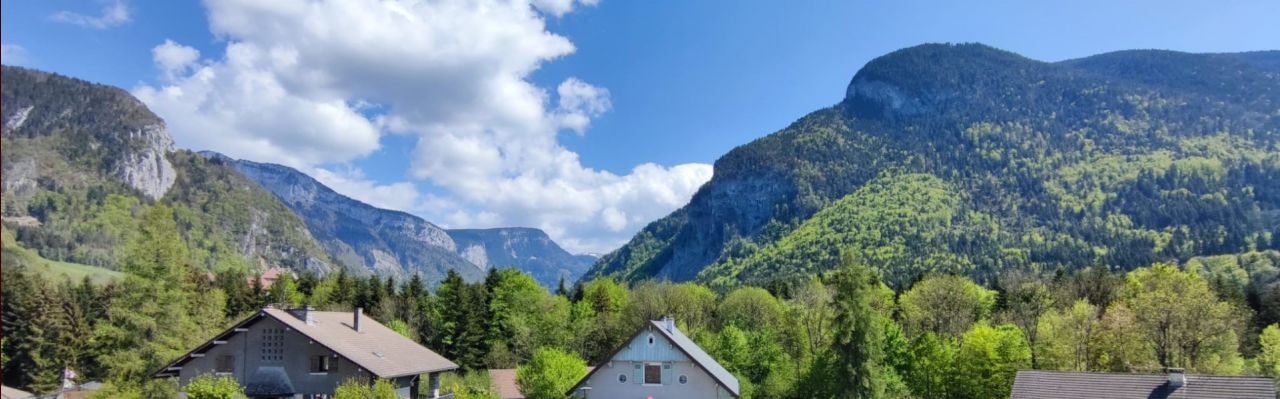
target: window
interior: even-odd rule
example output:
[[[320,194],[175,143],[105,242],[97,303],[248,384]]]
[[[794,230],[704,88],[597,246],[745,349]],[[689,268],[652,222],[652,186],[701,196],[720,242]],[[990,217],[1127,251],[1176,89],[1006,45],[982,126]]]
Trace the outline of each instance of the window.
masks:
[[[261,361],[274,362],[283,361],[284,345],[284,330],[275,328],[264,328],[262,331],[262,340],[260,349]]]
[[[685,375],[680,375],[678,378],[679,383],[683,385],[683,384],[687,384],[688,380],[688,377]]]
[[[618,381],[625,384],[627,382],[627,378],[626,374],[619,374],[618,377]]]
[[[310,373],[325,373],[334,370],[332,360],[329,356],[323,355],[319,355],[312,358]]]
[[[654,363],[644,365],[644,384],[651,384],[660,385],[662,382],[661,377],[662,373],[660,364]]]
[[[655,343],[655,337],[651,334],[650,334],[647,339],[647,342],[649,346],[653,346]]]
[[[216,358],[215,373],[232,373],[234,370],[234,365],[235,361],[234,356],[230,355],[221,355]]]

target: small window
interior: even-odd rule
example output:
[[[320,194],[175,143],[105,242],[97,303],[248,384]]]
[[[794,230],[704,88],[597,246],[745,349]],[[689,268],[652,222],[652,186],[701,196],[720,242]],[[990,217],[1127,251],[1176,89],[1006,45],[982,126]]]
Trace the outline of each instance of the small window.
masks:
[[[655,344],[655,337],[651,334],[650,334],[647,339],[647,343],[651,346]]]
[[[619,374],[618,377],[618,381],[625,384],[627,381],[627,375],[625,374]]]
[[[320,355],[313,357],[312,362],[311,373],[326,373],[332,370],[332,365],[330,357],[325,355]]]
[[[680,375],[678,378],[678,382],[681,384],[687,384],[688,380],[688,377],[685,375]]]
[[[235,361],[234,356],[230,355],[222,355],[216,358],[215,373],[232,373],[234,370],[234,365]]]
[[[662,375],[661,368],[661,364],[646,364],[644,368],[644,384],[662,384],[661,375]]]

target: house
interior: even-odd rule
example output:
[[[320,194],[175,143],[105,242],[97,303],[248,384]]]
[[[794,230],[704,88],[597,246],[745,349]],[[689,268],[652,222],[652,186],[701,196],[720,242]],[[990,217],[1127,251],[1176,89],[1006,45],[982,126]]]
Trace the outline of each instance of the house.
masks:
[[[1046,399],[1050,398],[1107,399],[1163,399],[1167,398],[1198,399],[1230,398],[1235,399],[1257,398],[1276,399],[1274,382],[1269,378],[1256,377],[1195,375],[1184,373],[1183,369],[1171,369],[1164,374],[1101,373],[1087,372],[1065,372],[1030,370],[1018,370],[1011,394],[1011,399]]]
[[[627,397],[660,399],[675,398],[737,398],[739,394],[739,381],[678,329],[671,317],[647,323],[608,357],[608,361],[597,366],[565,394],[579,398],[622,398]]]
[[[420,384],[427,383],[430,390],[421,390],[426,397],[439,397],[439,374],[459,367],[449,360],[363,315],[358,307],[354,313],[314,311],[310,308],[285,310],[268,307],[243,320],[155,372],[154,378],[176,378],[180,386],[184,386],[197,376],[210,373],[231,376],[240,382],[250,398],[323,398],[332,395],[338,385],[350,378],[370,381],[379,378],[391,381],[402,398],[417,398]],[[429,380],[421,381],[423,374]]]

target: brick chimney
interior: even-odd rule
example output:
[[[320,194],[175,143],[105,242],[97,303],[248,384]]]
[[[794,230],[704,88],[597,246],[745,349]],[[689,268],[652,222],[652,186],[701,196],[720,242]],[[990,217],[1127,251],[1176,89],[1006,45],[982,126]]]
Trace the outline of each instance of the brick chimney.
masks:
[[[362,308],[358,307],[354,311],[353,323],[352,325],[354,330],[361,333],[361,320],[363,312]]]
[[[1168,385],[1173,388],[1179,388],[1185,386],[1187,382],[1186,376],[1183,368],[1167,368],[1166,370],[1168,378]]]

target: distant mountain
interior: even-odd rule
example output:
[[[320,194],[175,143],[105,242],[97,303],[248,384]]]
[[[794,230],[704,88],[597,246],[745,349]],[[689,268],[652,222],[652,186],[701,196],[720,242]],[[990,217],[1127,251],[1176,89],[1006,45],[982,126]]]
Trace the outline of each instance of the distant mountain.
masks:
[[[575,257],[562,249],[540,230],[529,228],[507,228],[476,230],[445,230],[419,217],[403,212],[377,208],[338,193],[305,174],[285,166],[233,159],[213,152],[201,152],[212,161],[230,165],[274,194],[306,223],[310,231],[333,257],[349,267],[402,277],[410,273],[421,273],[429,283],[439,282],[450,269],[458,271],[466,280],[480,280],[490,267],[516,267],[531,274],[547,287],[554,288],[562,275],[571,283],[581,276],[594,260]]]
[[[557,287],[562,277],[570,286],[595,262],[596,258],[588,255],[574,255],[561,248],[542,230],[531,228],[495,228],[491,229],[452,229],[447,232],[456,242],[459,254],[471,262],[483,268],[498,267],[514,267],[528,272],[545,287]]]
[[[305,174],[285,166],[233,159],[213,152],[201,152],[212,162],[228,164],[272,193],[303,220],[310,232],[333,257],[347,267],[404,278],[413,273],[419,273],[432,285],[442,280],[448,270],[457,270],[466,280],[475,281],[481,279],[485,271],[457,254],[457,245],[445,230],[418,217],[403,212],[380,209],[340,194]]]
[[[1041,62],[979,44],[930,44],[899,50],[871,61],[852,78],[842,102],[805,116],[782,130],[734,149],[716,161],[714,177],[694,195],[688,205],[648,225],[623,247],[601,258],[585,278],[609,276],[632,282],[648,278],[701,281],[717,286],[784,284],[836,266],[843,251],[881,269],[889,283],[902,287],[929,272],[963,273],[985,280],[1004,270],[1049,270],[1099,265],[1128,269],[1160,261],[1183,261],[1192,257],[1280,247],[1280,51],[1228,54],[1191,54],[1166,51],[1125,51],[1054,63]]]
[[[159,202],[173,207],[194,261],[207,268],[251,262],[250,267],[280,266],[323,273],[335,270],[336,265],[311,237],[300,220],[273,196],[226,165],[208,163],[188,151],[176,150],[164,122],[124,90],[30,69],[6,66],[2,69],[3,157],[3,214],[6,227],[14,232],[14,244],[30,249],[47,259],[117,269],[121,247],[133,236],[137,217],[145,206]]]

